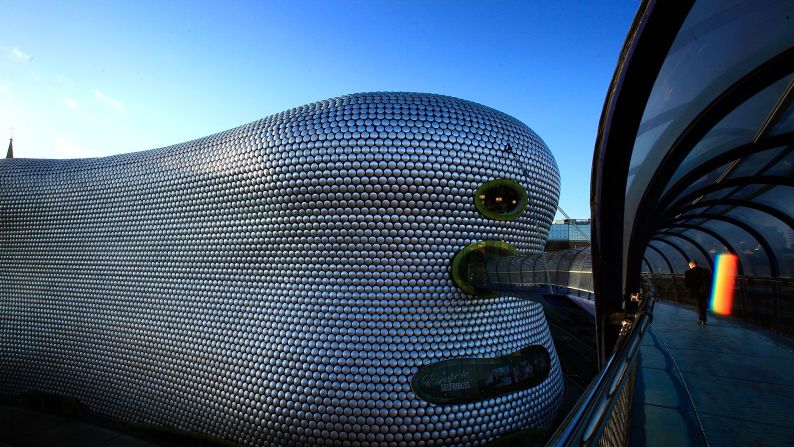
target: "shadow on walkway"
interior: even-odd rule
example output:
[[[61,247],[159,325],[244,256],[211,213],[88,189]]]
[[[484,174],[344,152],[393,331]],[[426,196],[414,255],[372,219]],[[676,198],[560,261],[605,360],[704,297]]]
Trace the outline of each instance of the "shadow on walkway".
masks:
[[[794,340],[750,326],[735,319],[710,314],[707,326],[698,325],[696,309],[657,302],[652,326],[640,349],[631,426],[631,446],[794,446]]]

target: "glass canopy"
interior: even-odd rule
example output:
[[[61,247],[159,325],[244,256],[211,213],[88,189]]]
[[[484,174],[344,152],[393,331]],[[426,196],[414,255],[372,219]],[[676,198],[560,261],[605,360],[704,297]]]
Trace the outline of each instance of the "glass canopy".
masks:
[[[624,239],[648,244],[633,232],[639,230],[653,234],[686,221],[710,230],[733,242],[745,274],[759,276],[794,275],[789,265],[794,255],[794,228],[774,214],[791,215],[783,210],[789,201],[771,203],[767,200],[764,207],[754,206],[755,197],[775,188],[779,194],[794,194],[794,179],[792,143],[790,116],[794,63],[784,67],[769,66],[772,59],[790,57],[794,33],[794,5],[790,2],[765,2],[761,7],[754,1],[699,1],[694,4],[682,26],[657,77],[643,116],[632,154],[626,188]],[[653,216],[653,223],[634,221],[639,216]],[[719,197],[703,200],[708,193],[719,193]],[[698,138],[685,138],[699,132]],[[627,243],[625,250],[628,258],[630,247]],[[720,202],[731,206],[718,207]],[[643,254],[649,256],[650,247]]]
[[[612,328],[609,316],[624,307],[627,295],[639,288],[641,272],[679,274],[686,271],[688,258],[713,268],[715,256],[729,252],[739,257],[738,274],[744,278],[765,279],[794,278],[794,112],[794,1],[755,2],[746,0],[702,0],[670,4],[651,2],[638,14],[611,87],[602,118],[593,171],[593,259],[622,259],[622,265],[593,265],[599,329],[607,332],[600,342],[609,348]]]

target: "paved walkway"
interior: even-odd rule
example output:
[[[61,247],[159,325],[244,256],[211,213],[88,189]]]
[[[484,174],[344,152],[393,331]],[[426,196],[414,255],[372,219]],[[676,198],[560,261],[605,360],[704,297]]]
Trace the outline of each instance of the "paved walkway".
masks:
[[[710,315],[706,326],[697,325],[696,309],[659,302],[655,306],[653,323],[641,346],[632,420],[630,446],[794,446],[794,340],[753,327],[729,317]]]

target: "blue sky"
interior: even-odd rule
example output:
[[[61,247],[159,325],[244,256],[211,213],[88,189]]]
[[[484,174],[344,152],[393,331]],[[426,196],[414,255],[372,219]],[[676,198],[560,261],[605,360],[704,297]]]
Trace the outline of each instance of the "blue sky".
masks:
[[[624,39],[640,1],[364,1],[148,2],[27,2],[2,0],[3,24],[0,28],[0,137],[9,138],[12,126],[16,157],[57,158],[111,155],[174,144],[235,127],[296,106],[344,94],[368,91],[417,91],[451,95],[496,108],[526,123],[544,139],[557,160],[562,176],[561,207],[573,217],[589,217],[589,183],[593,149],[601,109]]]

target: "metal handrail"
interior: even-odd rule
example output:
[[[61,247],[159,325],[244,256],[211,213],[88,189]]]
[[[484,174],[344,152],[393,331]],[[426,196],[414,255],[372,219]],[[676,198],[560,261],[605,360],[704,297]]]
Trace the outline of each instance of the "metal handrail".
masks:
[[[633,321],[624,321],[624,329],[612,354],[598,375],[587,389],[569,414],[550,439],[546,446],[590,446],[598,443],[619,396],[629,376],[643,337],[652,321],[652,313],[655,300],[652,286],[639,307]]]

